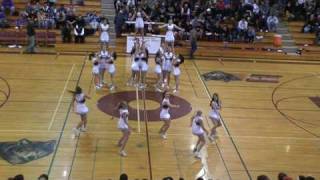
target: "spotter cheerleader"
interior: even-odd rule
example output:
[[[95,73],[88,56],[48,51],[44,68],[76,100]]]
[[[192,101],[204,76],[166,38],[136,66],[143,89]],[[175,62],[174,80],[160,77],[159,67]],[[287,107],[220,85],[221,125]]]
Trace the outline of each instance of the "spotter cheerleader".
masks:
[[[158,52],[155,57],[155,67],[154,71],[157,77],[157,81],[155,85],[156,91],[162,92],[160,91],[162,90],[158,87],[160,87],[162,83],[162,70],[161,68],[162,58],[159,52]]]
[[[191,125],[190,125],[192,129],[192,134],[198,137],[198,140],[195,147],[194,148],[193,152],[194,152],[195,157],[200,159],[200,152],[202,148],[205,144],[205,133],[208,134],[208,132],[205,128],[203,124],[203,122],[202,111],[197,111],[195,115],[191,118]]]
[[[131,133],[131,129],[128,123],[128,116],[129,114],[127,102],[124,101],[119,104],[117,108],[119,112],[120,118],[119,116],[118,124],[118,128],[122,133],[123,135],[118,142],[118,145],[120,148],[119,154],[122,156],[127,156],[126,152],[124,150],[127,142]]]
[[[149,54],[147,48],[145,47],[145,43],[142,43],[140,50],[140,52],[138,64],[139,68],[139,72],[141,72],[139,78],[140,76],[140,81],[139,88],[145,88],[146,86],[146,75],[149,67],[148,64],[148,58]]]
[[[173,75],[175,79],[175,90],[174,88],[173,93],[175,93],[179,91],[180,77],[181,73],[180,66],[184,61],[184,57],[181,55],[179,55],[178,58],[176,58],[173,64]]]
[[[132,70],[131,76],[127,84],[129,86],[134,85],[136,83],[139,69],[138,63],[139,57],[138,59],[138,54],[140,47],[140,41],[137,37],[134,42],[134,45],[131,51],[132,60],[130,61],[132,61],[131,68],[131,72]]]
[[[174,105],[170,103],[170,94],[168,92],[164,92],[163,95],[164,96],[161,104],[160,118],[164,123],[162,127],[161,127],[159,132],[160,136],[164,139],[167,139],[167,130],[169,129],[171,121],[171,116],[169,111],[170,107],[173,108],[177,108],[180,106],[178,105]]]
[[[89,110],[85,103],[86,99],[90,99],[91,98],[87,95],[83,93],[82,89],[78,86],[77,86],[75,91],[70,91],[74,96],[74,110],[81,118],[81,120],[75,128],[73,128],[73,130],[75,134],[75,136],[79,136],[81,131],[85,132],[86,131],[87,123],[87,114],[89,111]]]
[[[99,56],[99,67],[100,83],[100,87],[103,87],[104,83],[105,85],[104,79],[104,75],[108,66],[107,62],[110,57],[109,53],[106,49],[106,47],[102,47],[104,48],[100,51]]]
[[[217,134],[216,129],[221,126],[221,115],[220,117],[221,102],[217,93],[214,93],[210,102],[210,104],[211,110],[209,114],[209,118],[210,118],[213,124],[209,138],[212,142],[217,136],[216,136]]]
[[[114,76],[116,72],[116,68],[114,62],[116,60],[117,56],[115,52],[114,53],[113,51],[112,56],[110,56],[107,60],[107,70],[110,76],[110,84],[108,85],[110,90],[111,90],[111,91],[115,89],[114,78]]]
[[[164,52],[162,64],[162,68],[163,82],[163,88],[168,89],[169,89],[170,80],[170,76],[172,68],[173,61],[174,57],[174,52],[173,54],[172,48],[168,47],[166,51]]]
[[[108,19],[104,18],[106,19],[103,19],[99,26],[100,34],[100,36],[101,50],[105,44],[106,47],[108,47],[109,41],[109,32],[108,34],[109,28],[109,23]]]
[[[169,47],[174,48],[174,43],[175,39],[174,34],[175,33],[174,30],[177,29],[181,31],[185,30],[181,28],[174,24],[173,23],[172,19],[170,19],[167,24],[165,24],[159,27],[160,28],[167,28],[167,30],[165,36],[165,41]]]

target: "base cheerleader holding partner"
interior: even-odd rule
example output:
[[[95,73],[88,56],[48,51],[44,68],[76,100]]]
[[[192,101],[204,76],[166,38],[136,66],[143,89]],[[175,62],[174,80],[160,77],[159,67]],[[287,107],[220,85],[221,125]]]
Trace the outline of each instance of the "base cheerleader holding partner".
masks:
[[[174,52],[173,54],[172,48],[168,47],[164,54],[162,64],[162,68],[163,82],[162,87],[165,89],[169,89],[170,79],[170,75],[172,70],[172,66],[174,57]]]
[[[129,114],[127,102],[121,102],[118,106],[117,108],[119,112],[120,118],[119,116],[118,124],[118,128],[122,133],[123,135],[118,142],[118,145],[120,148],[119,154],[122,156],[127,156],[126,152],[124,150],[127,142],[131,133],[131,129],[128,123],[128,116]]]
[[[117,56],[116,52],[114,52],[111,54],[113,55],[108,58],[110,59],[107,59],[107,70],[110,76],[110,84],[108,85],[110,90],[114,90],[115,88],[114,80],[114,76],[116,72],[116,68],[114,62],[116,60]]]
[[[99,63],[96,59],[95,61],[93,61],[92,73],[94,81],[95,87],[96,90],[101,88],[100,82],[99,69]]]
[[[106,49],[105,47],[100,51],[99,56],[99,67],[100,83],[100,87],[103,87],[104,83],[105,84],[104,80],[104,76],[105,72],[108,67],[108,66],[107,62],[110,57],[109,53]]]
[[[180,66],[184,61],[184,57],[181,55],[179,55],[178,58],[176,58],[173,64],[173,75],[175,79],[175,90],[174,88],[173,93],[175,93],[179,91],[180,77],[181,73]]]
[[[195,157],[200,159],[201,158],[200,153],[201,149],[202,149],[206,142],[205,141],[205,133],[208,134],[208,132],[205,128],[203,124],[203,122],[202,111],[197,111],[195,115],[191,118],[191,125],[190,125],[192,129],[192,134],[198,137],[198,139],[196,145],[193,150]]]
[[[79,136],[81,131],[84,132],[86,131],[87,123],[87,114],[89,111],[89,110],[85,103],[86,99],[90,99],[90,97],[82,92],[82,91],[81,87],[77,86],[75,91],[69,91],[74,94],[74,110],[81,118],[81,120],[73,130],[75,134],[75,136]]]
[[[160,52],[158,52],[155,57],[155,67],[154,71],[157,77],[157,80],[155,86],[156,91],[161,92],[161,89],[160,89],[162,82],[162,70],[161,65],[162,61],[161,57]]]
[[[164,139],[167,139],[167,132],[170,127],[171,121],[171,116],[169,111],[171,106],[171,108],[179,108],[179,105],[174,105],[170,103],[170,94],[168,92],[164,92],[163,95],[164,96],[161,104],[160,118],[164,123],[162,127],[161,127],[159,132],[160,136]]]
[[[132,70],[131,76],[127,84],[128,86],[132,86],[132,85],[136,84],[137,80],[137,77],[139,69],[138,64],[138,60],[139,60],[137,56],[138,54],[138,52],[140,48],[140,40],[137,38],[135,38],[134,45],[131,50],[131,53],[130,53],[132,57],[131,60],[131,72]]]
[[[147,49],[144,45],[144,43],[143,42],[140,50],[138,65],[139,69],[139,73],[138,77],[140,77],[140,78],[139,82],[140,80],[139,88],[145,88],[146,86],[146,75],[149,67],[148,64],[148,54],[149,54]]]
[[[209,114],[209,118],[210,118],[213,124],[209,138],[212,142],[217,136],[217,134],[216,129],[221,126],[221,117],[220,112],[221,106],[221,102],[217,93],[214,93],[210,102],[210,104],[211,110]]]

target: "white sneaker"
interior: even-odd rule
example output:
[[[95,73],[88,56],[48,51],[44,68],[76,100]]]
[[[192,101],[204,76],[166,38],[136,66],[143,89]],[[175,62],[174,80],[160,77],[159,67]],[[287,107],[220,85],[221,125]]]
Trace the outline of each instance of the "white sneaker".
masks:
[[[167,139],[167,135],[165,134],[160,134],[161,138],[163,139]]]
[[[110,91],[112,91],[116,88],[115,87],[114,85],[110,85],[110,89],[109,87]]]
[[[127,156],[127,153],[123,150],[124,151],[120,151],[119,155],[120,153],[120,156],[125,157]]]
[[[81,127],[80,130],[82,132],[86,132],[87,130],[87,128],[83,127]]]
[[[210,141],[214,141],[215,140],[215,136],[211,135],[212,136],[208,136],[208,138]]]
[[[173,92],[174,93],[178,93],[178,90],[174,89]]]
[[[80,130],[76,128],[73,128],[72,130],[75,136],[78,137],[80,134]]]
[[[195,153],[194,157],[198,159],[201,159],[200,152],[195,152]]]
[[[158,87],[155,88],[156,92],[162,92],[162,90]]]

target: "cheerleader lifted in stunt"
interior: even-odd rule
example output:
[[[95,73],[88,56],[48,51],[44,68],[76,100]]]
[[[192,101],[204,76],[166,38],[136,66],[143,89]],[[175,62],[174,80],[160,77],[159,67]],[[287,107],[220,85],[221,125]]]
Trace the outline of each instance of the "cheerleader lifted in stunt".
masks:
[[[221,126],[221,117],[220,113],[221,107],[221,102],[217,93],[214,93],[210,102],[210,104],[211,110],[209,114],[209,118],[210,118],[213,124],[209,138],[212,141],[214,141],[217,136],[217,134],[216,129]]]
[[[170,108],[179,108],[179,105],[174,105],[170,103],[170,94],[168,92],[164,92],[163,95],[163,97],[161,105],[160,118],[164,123],[162,127],[161,127],[159,132],[160,136],[164,139],[167,139],[167,132],[170,127],[171,122],[171,118],[170,111],[169,113]]]
[[[174,49],[174,40],[175,42],[174,31],[176,29],[182,31],[184,31],[184,29],[174,24],[172,19],[170,19],[167,24],[165,24],[161,26],[158,27],[161,28],[167,28],[167,30],[165,36],[165,41],[169,47],[170,45],[172,49],[173,47]]]
[[[99,27],[100,36],[101,50],[105,44],[106,47],[108,47],[109,41],[109,32],[108,34],[109,28],[109,22],[107,18],[104,18],[100,24]]]
[[[127,102],[124,101],[120,103],[119,104],[117,107],[118,112],[119,110],[119,114],[120,116],[118,122],[118,128],[122,133],[123,134],[119,141],[118,140],[118,145],[120,148],[119,154],[122,156],[127,156],[127,154],[124,150],[128,140],[131,133],[131,128],[128,123],[128,117],[129,115],[128,106]]]
[[[193,152],[195,156],[195,157],[200,159],[200,152],[202,148],[205,144],[205,133],[208,134],[208,132],[204,126],[203,123],[202,111],[198,110],[195,115],[191,118],[191,123],[190,125],[192,129],[192,134],[198,137],[198,140],[195,147],[194,146]]]
[[[79,136],[81,131],[84,132],[86,131],[87,123],[87,114],[89,111],[89,110],[85,103],[86,99],[90,99],[90,97],[88,95],[84,94],[81,88],[82,87],[77,86],[75,90],[76,91],[70,91],[74,96],[74,112],[75,112],[79,115],[80,115],[81,120],[73,130],[74,132],[76,137]]]
[[[132,20],[135,20],[135,36],[139,33],[142,37],[143,39],[144,35],[144,18],[148,20],[150,20],[150,19],[147,15],[142,9],[143,8],[139,7],[138,8],[134,15],[133,14]]]

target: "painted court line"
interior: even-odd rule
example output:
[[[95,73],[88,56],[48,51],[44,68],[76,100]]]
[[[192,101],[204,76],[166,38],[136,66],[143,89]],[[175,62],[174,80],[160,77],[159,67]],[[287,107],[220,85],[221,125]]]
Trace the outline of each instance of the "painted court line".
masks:
[[[56,117],[58,111],[61,104],[61,102],[67,88],[67,86],[71,78],[75,65],[76,64],[73,64],[70,71],[68,75],[68,77],[66,81],[63,89],[61,93],[56,107],[51,119],[48,129],[49,130],[51,129]]]
[[[245,138],[250,139],[248,138],[257,139],[281,139],[286,140],[284,139],[291,140],[307,140],[320,141],[320,139],[311,137],[310,138],[306,137],[290,137],[270,136],[232,136],[230,137],[237,138]],[[51,131],[45,130],[0,130],[0,133],[49,133],[47,132],[54,133],[60,133],[63,131],[59,131],[49,130]],[[88,131],[87,134],[104,135],[109,135],[118,134],[120,133],[116,131],[112,132],[102,132],[94,131],[92,132]],[[170,136],[178,136],[189,137],[193,137],[192,133],[188,134],[170,133],[167,134]],[[217,137],[222,138],[228,138],[231,136],[225,135],[220,135]],[[144,133],[132,132],[132,135],[144,135]],[[150,135],[154,136],[158,136],[160,134],[156,133],[150,133]],[[98,137],[96,138],[102,139],[104,139],[100,137]],[[72,133],[71,129],[69,132]]]

